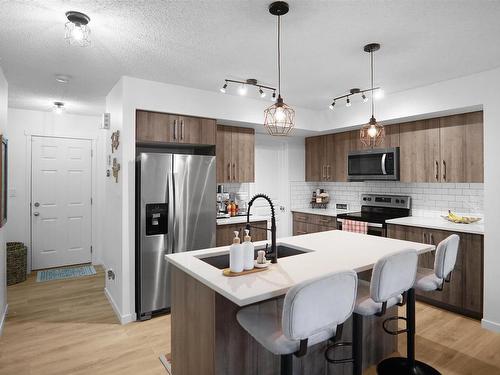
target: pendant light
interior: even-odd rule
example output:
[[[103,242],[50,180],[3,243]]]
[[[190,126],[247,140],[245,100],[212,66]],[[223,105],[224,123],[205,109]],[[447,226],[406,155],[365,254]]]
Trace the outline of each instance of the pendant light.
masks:
[[[363,47],[365,52],[370,53],[371,75],[371,117],[368,123],[363,126],[360,130],[360,140],[364,146],[373,148],[381,144],[385,137],[385,130],[383,126],[377,122],[374,116],[374,74],[373,53],[380,49],[380,44],[375,43],[371,43]]]
[[[80,12],[74,11],[69,11],[65,14],[68,20],[68,21],[65,25],[65,38],[70,45],[77,45],[83,47],[89,46],[91,44],[90,35],[90,29],[88,25],[90,18],[85,14]]]
[[[295,111],[283,101],[281,94],[281,47],[280,43],[281,33],[281,16],[287,14],[289,10],[289,7],[287,3],[282,1],[278,1],[272,3],[269,7],[269,11],[272,15],[277,16],[277,57],[278,79],[278,97],[275,103],[269,107],[264,112],[264,126],[270,135],[275,136],[287,136],[294,127],[295,115]]]

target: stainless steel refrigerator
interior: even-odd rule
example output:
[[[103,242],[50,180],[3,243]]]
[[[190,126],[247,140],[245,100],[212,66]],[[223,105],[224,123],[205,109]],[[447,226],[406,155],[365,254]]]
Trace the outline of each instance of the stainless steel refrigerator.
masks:
[[[180,252],[215,247],[216,221],[215,199],[216,195],[216,162],[214,156],[158,153],[140,153],[137,158],[136,171],[136,310],[139,321],[149,319],[155,312],[169,311],[171,294],[170,267],[163,255]]]

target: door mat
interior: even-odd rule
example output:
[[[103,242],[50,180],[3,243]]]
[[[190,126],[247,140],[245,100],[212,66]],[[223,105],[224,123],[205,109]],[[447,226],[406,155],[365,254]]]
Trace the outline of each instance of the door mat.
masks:
[[[37,282],[43,282],[62,279],[77,278],[87,276],[95,275],[97,270],[91,265],[87,266],[82,266],[66,268],[58,268],[46,270],[38,271],[37,274]]]

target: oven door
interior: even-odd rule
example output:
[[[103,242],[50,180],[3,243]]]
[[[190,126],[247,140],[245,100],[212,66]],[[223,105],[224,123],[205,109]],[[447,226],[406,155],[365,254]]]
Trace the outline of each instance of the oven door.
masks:
[[[389,149],[380,149],[356,151],[350,152],[348,155],[348,179],[351,181],[378,180],[399,180],[399,148],[393,148]]]
[[[384,237],[386,237],[386,229],[384,225],[379,223],[368,223],[367,234],[372,235]],[[342,224],[344,220],[345,219],[337,219],[337,228],[338,230],[342,230]]]

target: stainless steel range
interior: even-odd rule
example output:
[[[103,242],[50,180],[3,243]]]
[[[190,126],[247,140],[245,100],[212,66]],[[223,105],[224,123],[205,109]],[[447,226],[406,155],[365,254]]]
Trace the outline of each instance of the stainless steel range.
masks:
[[[368,234],[376,235],[385,237],[387,225],[386,220],[402,217],[410,216],[411,202],[411,197],[408,196],[394,195],[362,194],[361,199],[362,206],[360,212],[356,212],[337,215],[337,228],[342,230],[342,224],[345,219],[366,222],[368,223]]]

